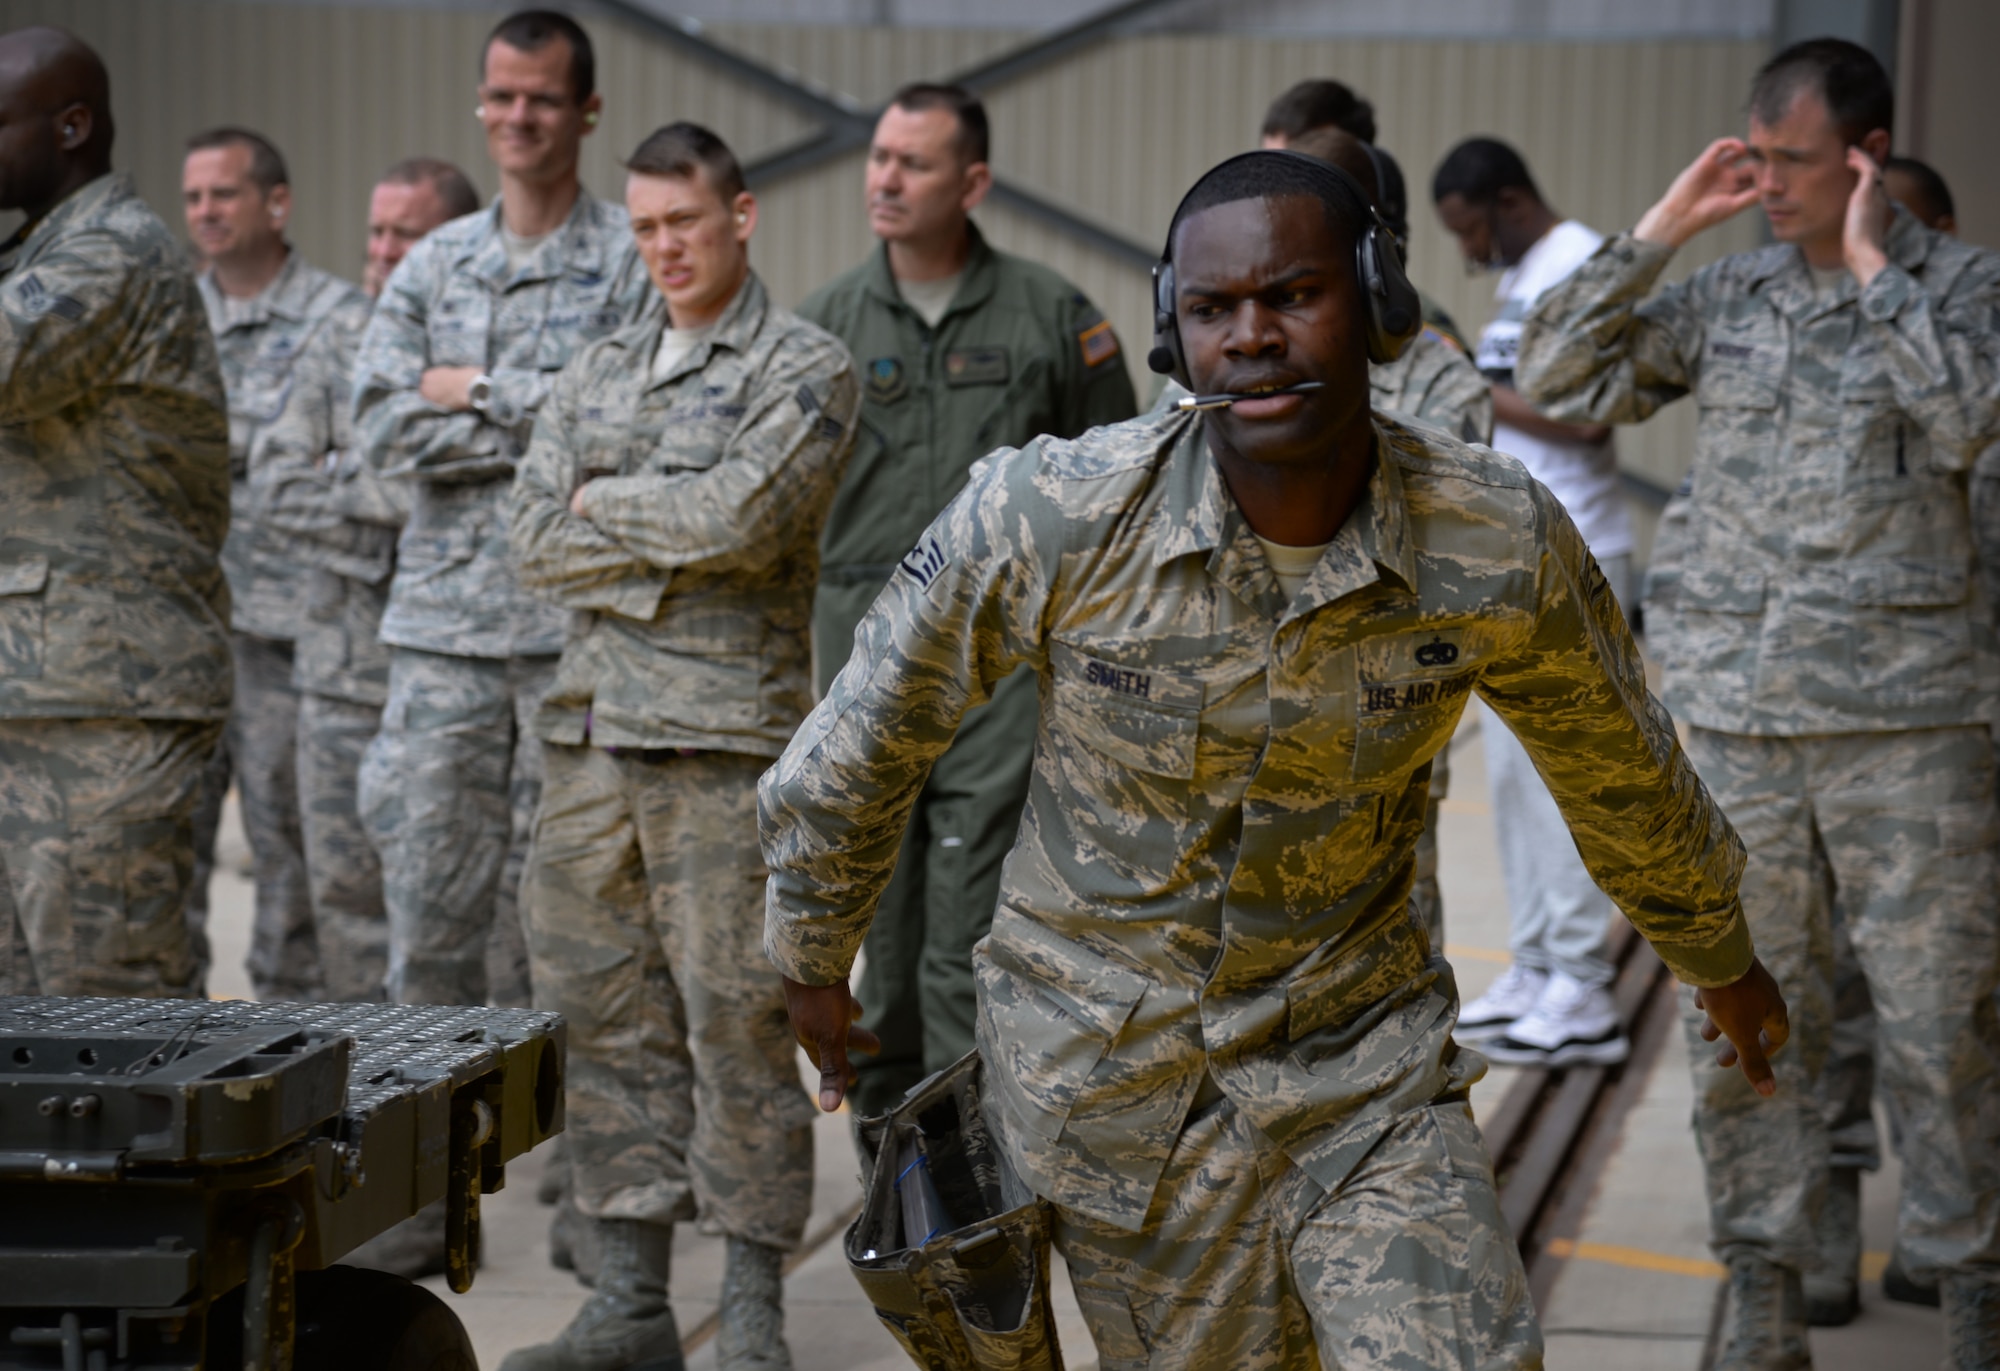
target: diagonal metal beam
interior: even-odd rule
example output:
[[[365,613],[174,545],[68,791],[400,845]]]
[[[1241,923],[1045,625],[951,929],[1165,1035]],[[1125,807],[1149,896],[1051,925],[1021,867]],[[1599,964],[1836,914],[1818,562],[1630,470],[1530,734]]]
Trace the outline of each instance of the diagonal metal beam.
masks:
[[[883,108],[866,108],[853,98],[758,61],[708,38],[698,23],[654,7],[645,0],[596,0],[597,4],[631,20],[678,49],[821,122],[821,127],[808,137],[759,158],[744,167],[747,181],[759,190],[814,169],[867,146]],[[1021,78],[1111,38],[1148,12],[1184,2],[1180,0],[1126,0],[945,79],[984,92]],[[1150,270],[1157,252],[1110,228],[997,176],[989,198],[998,205],[1031,218],[1131,266]]]

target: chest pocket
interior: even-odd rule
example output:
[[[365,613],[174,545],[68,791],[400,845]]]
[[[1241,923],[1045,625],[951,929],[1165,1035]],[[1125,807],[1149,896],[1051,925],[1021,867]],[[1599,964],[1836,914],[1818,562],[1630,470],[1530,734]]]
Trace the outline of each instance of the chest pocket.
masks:
[[[435,366],[487,366],[489,362],[487,342],[492,323],[492,302],[483,281],[456,280],[428,319],[429,364]]]
[[[1406,679],[1357,683],[1355,696],[1357,709],[1353,781],[1372,789],[1415,770],[1448,743],[1477,675],[1467,670]]]
[[[1786,340],[1774,319],[1757,317],[1733,323],[1726,321],[1711,325],[1704,342],[1695,394],[1701,409],[1771,410],[1777,408],[1786,364]]]
[[[713,467],[722,459],[748,409],[731,394],[714,396],[697,393],[682,396],[666,414],[657,440],[644,460],[644,470],[656,474],[698,471]]]
[[[1200,680],[1147,667],[1125,667],[1059,642],[1052,645],[1051,663],[1054,679],[1051,695],[1054,715],[1060,727],[1091,751],[1123,767],[1160,777],[1189,781],[1194,775],[1204,688]]]

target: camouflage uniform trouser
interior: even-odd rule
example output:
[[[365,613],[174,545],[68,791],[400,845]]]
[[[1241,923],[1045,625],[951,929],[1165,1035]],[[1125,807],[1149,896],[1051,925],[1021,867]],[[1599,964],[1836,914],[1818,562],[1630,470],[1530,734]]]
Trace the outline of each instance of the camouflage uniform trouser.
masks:
[[[1501,1216],[1491,1165],[1467,1103],[1453,1099],[1403,1114],[1335,1192],[1322,1190],[1225,1098],[1193,1114],[1183,1128],[1141,1232],[1135,1234],[1057,1205],[1054,1236],[1106,1371],[1180,1371],[1184,1368],[1409,1371],[1540,1368],[1543,1347],[1518,1250]]]
[[[364,751],[378,732],[381,707],[305,692],[301,696],[298,729],[297,767],[303,832],[326,998],[337,1001],[382,1001],[385,997],[388,933],[380,862],[360,818],[358,778]]]
[[[202,774],[218,743],[223,724],[123,719],[0,719],[0,994],[190,997],[201,991],[185,913],[193,875],[193,820]]]
[[[2000,817],[1996,819],[1993,758],[1982,727],[1796,738],[1752,737],[1691,729],[1689,757],[1747,846],[1742,899],[1758,954],[1786,994],[1792,1043],[1773,1060],[1780,1091],[1768,1101],[1753,1094],[1738,1070],[1718,1068],[1693,1032],[1699,1019],[1689,992],[1684,1005],[1696,1081],[1696,1129],[1706,1171],[1714,1246],[1725,1259],[1747,1252],[1795,1269],[1810,1267],[1832,1148],[1819,1090],[1833,1040],[1835,979],[1831,910],[1837,897],[1877,1015],[1879,1078],[1894,1114],[1902,1120],[1903,1187],[1897,1238],[1920,1280],[1949,1268],[2000,1279],[2000,1059],[1993,988],[2000,973],[2000,927],[1992,908],[2000,873]]]
[[[296,764],[299,694],[292,683],[294,650],[292,644],[234,632],[235,692],[228,727],[228,748],[237,783],[245,833],[252,856],[255,896],[253,927],[247,967],[254,992],[261,999],[312,1000],[322,996],[322,982],[301,825]]]
[[[553,678],[558,657],[491,659],[454,656],[393,647],[388,692],[379,732],[364,754],[358,783],[360,815],[380,860],[389,931],[387,986],[390,1001],[406,1004],[521,1004],[527,1000],[526,958],[517,899],[528,834],[540,790],[542,745],[527,726]]]
[[[938,759],[911,813],[897,865],[870,926],[856,995],[866,1010],[861,1024],[881,1037],[882,1052],[854,1058],[859,1078],[849,1098],[861,1116],[883,1113],[922,1078],[955,1062],[974,1047],[977,1013],[971,949],[989,931],[999,896],[1001,866],[1014,843],[1028,791],[1039,706],[1037,679],[1024,670],[1004,681],[987,704],[967,716],[952,746]]]
[[[567,1133],[577,1207],[586,1215],[669,1223],[698,1211],[704,1228],[787,1249],[797,1246],[808,1216],[813,1174],[812,1105],[803,1088],[779,975],[762,951],[766,870],[757,843],[756,784],[769,759],[724,753],[613,755],[598,748],[546,744],[546,779],[527,875],[529,944],[537,1007],[561,1012],[568,1021]]]

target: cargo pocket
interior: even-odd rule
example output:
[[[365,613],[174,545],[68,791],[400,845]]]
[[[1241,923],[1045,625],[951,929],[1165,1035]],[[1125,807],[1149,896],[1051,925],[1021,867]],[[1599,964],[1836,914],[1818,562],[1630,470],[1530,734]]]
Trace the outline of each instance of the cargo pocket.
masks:
[[[1857,686],[1889,703],[1911,703],[1955,696],[1975,688],[1970,618],[1966,604],[1970,591],[1970,568],[1961,560],[1938,562],[1913,559],[1857,562],[1846,567],[1846,600],[1854,607],[1851,619],[1853,661]]]
[[[1945,857],[1966,856],[2000,844],[2000,821],[1992,804],[1983,802],[1944,804],[1936,810],[1939,855]]]
[[[134,822],[95,825],[76,833],[72,849],[72,933],[82,993],[153,993],[180,988],[192,981],[194,969],[185,916],[186,897],[192,881],[192,843],[189,817],[171,816]],[[115,982],[86,983],[108,974]]]
[[[996,913],[989,936],[975,949],[974,960],[984,1044],[992,1049],[997,1060],[989,1061],[989,1084],[1013,1106],[1012,1114],[1047,1139],[1059,1138],[1087,1081],[1152,983],[1148,977],[1110,961],[1004,905]]]
[[[40,677],[43,672],[44,631],[44,594],[50,565],[45,557],[31,557],[18,562],[0,563],[0,677]]]

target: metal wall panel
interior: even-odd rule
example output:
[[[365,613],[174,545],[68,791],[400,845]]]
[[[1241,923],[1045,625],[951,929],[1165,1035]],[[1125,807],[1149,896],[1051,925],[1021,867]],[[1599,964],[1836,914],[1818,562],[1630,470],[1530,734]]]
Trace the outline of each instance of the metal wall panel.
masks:
[[[1094,49],[991,95],[996,165],[1007,177],[1145,243],[1156,242],[1179,195],[1204,166],[1254,143],[1265,104],[1290,82],[1314,75],[1340,76],[1375,100],[1384,143],[1399,157],[1413,190],[1413,274],[1472,331],[1489,315],[1492,280],[1467,276],[1428,207],[1429,174],[1459,137],[1490,132],[1521,147],[1553,205],[1606,231],[1630,224],[1709,138],[1738,130],[1748,80],[1767,49],[1755,39],[1566,43],[1393,40],[1288,40],[1185,32],[1134,37]],[[300,248],[328,267],[358,276],[367,190],[383,167],[419,151],[457,160],[488,195],[496,188],[473,114],[476,55],[494,14],[446,9],[246,3],[242,0],[0,0],[0,30],[37,22],[68,26],[101,50],[112,70],[119,159],[160,211],[175,219],[183,139],[213,123],[243,123],[271,135],[292,163]],[[625,21],[593,19],[607,112],[586,150],[585,181],[600,195],[620,193],[618,159],[659,122],[688,117],[715,127],[747,160],[812,132],[796,111],[706,68]],[[1020,42],[1019,34],[973,30],[736,26],[711,27],[710,36],[871,104],[907,80],[941,77]],[[869,251],[857,154],[770,189],[754,257],[780,299],[792,302]],[[1047,262],[1094,298],[1117,325],[1141,385],[1151,319],[1143,275],[1021,216],[988,209],[980,217],[996,244]],[[1670,485],[1686,466],[1693,417],[1682,406],[1620,438],[1626,466]],[[1693,245],[1679,269],[1755,244],[1759,227],[1747,216]]]

